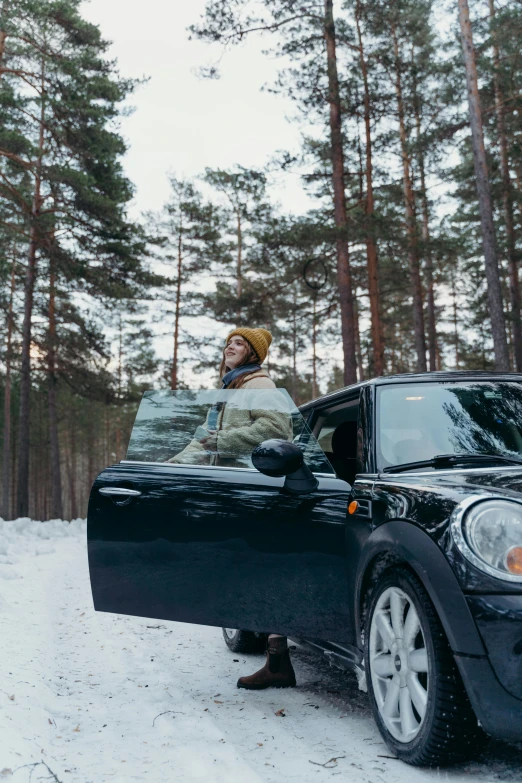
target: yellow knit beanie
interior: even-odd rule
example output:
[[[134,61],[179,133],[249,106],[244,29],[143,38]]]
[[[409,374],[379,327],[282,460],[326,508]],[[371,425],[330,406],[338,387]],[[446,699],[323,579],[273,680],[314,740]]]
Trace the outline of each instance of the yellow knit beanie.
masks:
[[[227,336],[225,346],[233,335],[239,335],[248,341],[256,353],[261,364],[265,359],[272,340],[272,336],[270,332],[263,328],[251,328],[241,327],[234,330]]]

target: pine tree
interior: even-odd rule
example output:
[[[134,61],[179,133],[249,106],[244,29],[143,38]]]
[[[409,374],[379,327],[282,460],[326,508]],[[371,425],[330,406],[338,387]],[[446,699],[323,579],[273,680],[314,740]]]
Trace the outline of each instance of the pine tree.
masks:
[[[215,269],[223,280],[233,279],[233,286],[224,283],[218,288],[214,308],[216,314],[222,309],[228,320],[239,326],[249,321],[250,316],[245,313],[245,302],[248,297],[248,278],[251,271],[248,256],[250,245],[254,236],[262,230],[262,226],[269,214],[270,208],[266,200],[266,177],[264,172],[237,166],[232,171],[206,168],[204,180],[216,193],[222,196],[222,203],[217,205],[216,216],[219,221],[220,241],[215,247],[215,260],[221,269]]]
[[[0,139],[0,154],[4,167],[0,192],[13,206],[28,226],[28,244],[22,331],[18,467],[18,514],[27,514],[28,504],[32,319],[39,259],[51,244],[56,248],[58,235],[63,246],[62,257],[68,260],[70,281],[79,281],[92,292],[120,296],[141,281],[140,255],[143,245],[139,232],[125,217],[125,206],[133,192],[123,174],[119,158],[125,149],[122,139],[110,126],[119,112],[118,105],[134,86],[118,78],[113,64],[104,59],[107,43],[102,40],[98,29],[81,18],[77,0],[49,0],[42,4],[29,0],[12,0],[6,8],[4,62],[1,92],[3,123]]]
[[[368,224],[366,242],[368,277],[368,288],[370,305],[373,353],[373,372],[380,377],[384,371],[384,339],[381,320],[381,300],[379,286],[378,251],[373,221],[375,212],[374,185],[373,142],[372,133],[372,98],[370,90],[367,56],[364,43],[362,28],[362,16],[363,12],[361,0],[356,0],[354,12],[354,20],[356,26],[360,73],[362,79],[363,93],[363,109],[365,133],[365,165],[364,172],[366,183],[366,196],[365,211]]]
[[[197,289],[197,285],[210,271],[211,259],[215,259],[219,252],[217,248],[219,211],[205,201],[193,182],[170,176],[171,194],[160,215],[151,217],[157,228],[159,249],[158,258],[166,272],[159,295],[162,301],[162,322],[165,317],[173,319],[172,337],[173,341],[173,357],[170,363],[169,382],[172,389],[179,389],[180,379],[181,352],[184,345],[194,346],[189,332],[183,328],[182,321],[188,318],[193,319],[202,314],[202,299],[204,292]]]
[[[247,0],[208,0],[202,25],[192,27],[193,33],[203,40],[225,44],[238,43],[252,32],[277,32],[285,37],[279,51],[304,66],[314,59],[319,45],[322,50],[321,79],[323,83],[323,92],[313,88],[313,103],[321,95],[323,119],[329,130],[330,140],[332,194],[337,260],[337,277],[345,378],[346,383],[354,382],[358,376],[355,349],[354,306],[348,240],[348,230],[344,173],[344,154],[342,136],[342,114],[337,63],[336,34],[333,13],[333,0],[324,0],[324,11],[319,12],[316,5],[295,0],[265,0],[264,7],[255,5]],[[289,93],[292,97],[295,93],[291,88]]]
[[[516,370],[522,370],[522,345],[521,300],[518,267],[519,254],[516,246],[517,242],[514,215],[514,199],[507,127],[508,107],[510,100],[514,97],[511,91],[514,85],[508,83],[519,69],[511,64],[509,68],[509,76],[507,80],[501,49],[506,30],[501,17],[499,26],[495,0],[488,0],[489,10],[492,57],[489,69],[492,76],[493,96],[495,111],[491,113],[495,118],[496,126],[493,130],[498,151],[501,186],[500,184],[506,251],[509,273],[509,294],[511,311],[510,315],[513,338],[513,350]]]
[[[482,112],[479,94],[475,52],[467,0],[458,0],[459,18],[468,92],[469,112],[476,182],[481,223],[488,297],[488,306],[491,323],[495,356],[495,365],[498,370],[506,370],[510,369],[498,263],[496,239],[489,179],[486,157],[482,119]]]
[[[2,481],[2,506],[0,510],[0,515],[5,519],[10,518],[11,508],[11,464],[12,442],[12,376],[14,333],[14,295],[17,281],[16,277],[17,265],[16,246],[13,242],[11,250],[11,266],[7,300],[4,304],[6,316],[6,328],[4,360],[5,364],[4,393]]]

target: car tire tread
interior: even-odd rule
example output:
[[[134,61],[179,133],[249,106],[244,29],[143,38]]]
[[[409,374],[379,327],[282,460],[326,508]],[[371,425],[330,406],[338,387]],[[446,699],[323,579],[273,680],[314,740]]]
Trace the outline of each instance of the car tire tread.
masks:
[[[422,610],[431,638],[433,650],[433,675],[436,679],[434,702],[427,714],[427,720],[417,736],[411,743],[400,743],[390,735],[380,717],[369,677],[369,689],[373,712],[382,735],[386,742],[403,761],[416,766],[444,766],[460,762],[476,755],[487,737],[478,723],[468,698],[457,666],[439,617],[422,583],[408,568],[395,566],[382,574],[370,597],[368,609],[368,626],[365,633],[365,662],[369,675],[369,620],[377,599],[384,590],[393,585],[404,588],[408,584],[410,593],[415,595]]]
[[[225,642],[232,652],[243,654],[255,654],[264,652],[266,649],[268,636],[265,634],[242,630],[238,629],[233,637],[229,637],[223,627],[222,631]]]

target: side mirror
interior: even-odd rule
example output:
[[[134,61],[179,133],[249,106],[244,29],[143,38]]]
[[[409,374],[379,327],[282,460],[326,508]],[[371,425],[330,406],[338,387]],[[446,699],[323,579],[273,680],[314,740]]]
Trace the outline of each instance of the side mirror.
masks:
[[[265,475],[276,477],[286,476],[284,487],[291,495],[307,494],[315,490],[318,486],[318,482],[312,472],[304,462],[303,452],[298,446],[286,440],[272,439],[263,442],[252,451],[252,463],[257,470]]]

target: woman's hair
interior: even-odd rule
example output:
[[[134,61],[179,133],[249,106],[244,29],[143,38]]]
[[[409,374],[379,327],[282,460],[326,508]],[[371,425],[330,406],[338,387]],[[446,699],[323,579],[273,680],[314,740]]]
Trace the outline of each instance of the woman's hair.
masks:
[[[249,364],[260,363],[259,358],[251,345],[246,338],[242,338],[246,343],[247,350],[244,357],[239,363],[237,367],[243,366]],[[239,376],[228,385],[228,389],[240,388],[248,377],[248,373]],[[223,351],[223,355],[219,370],[219,377],[221,378],[227,373],[225,352],[228,342]]]

